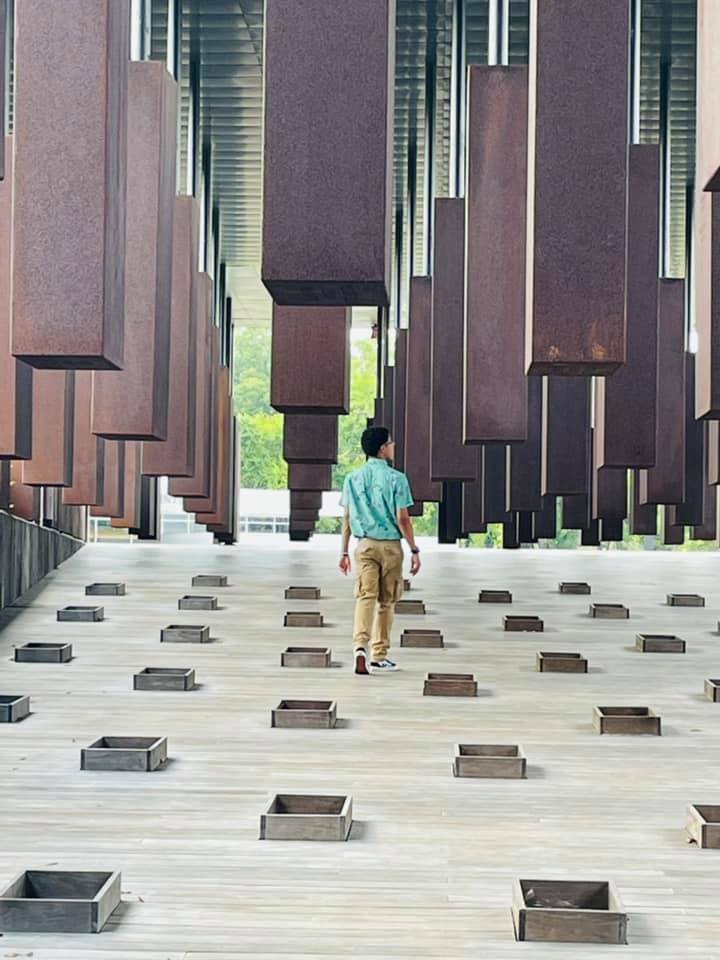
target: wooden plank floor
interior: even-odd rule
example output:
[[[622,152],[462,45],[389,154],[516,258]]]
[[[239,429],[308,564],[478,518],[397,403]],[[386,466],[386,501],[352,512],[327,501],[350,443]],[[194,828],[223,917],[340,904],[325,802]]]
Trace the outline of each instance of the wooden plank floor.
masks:
[[[720,706],[703,699],[703,679],[720,676],[720,555],[430,549],[410,596],[426,600],[428,616],[397,619],[396,635],[402,625],[443,628],[446,650],[394,649],[403,669],[395,675],[357,679],[350,671],[351,586],[336,570],[337,543],[320,537],[310,546],[255,536],[233,549],[143,545],[89,545],[47,579],[22,608],[0,613],[0,693],[31,694],[33,714],[21,724],[0,726],[0,886],[26,867],[122,870],[123,903],[101,936],[6,934],[0,938],[0,957],[45,960],[269,960],[426,958],[499,960],[520,956],[582,959],[608,956],[609,946],[514,943],[510,912],[512,878],[614,879],[629,913],[629,946],[615,948],[628,958],[720,957],[720,853],[687,845],[683,828],[687,802],[720,803]],[[259,842],[259,815],[274,792],[351,792],[357,820],[348,844]],[[101,735],[166,735],[172,763],[153,774],[79,772],[80,749]],[[520,743],[529,759],[526,781],[457,780],[450,772],[456,742]],[[663,717],[663,737],[598,737],[591,729],[591,711],[595,704],[648,705]],[[336,699],[341,723],[332,731],[270,729],[270,710],[282,697]],[[55,623],[56,608],[84,601],[84,584],[96,580],[126,580],[128,596],[101,598],[108,619],[98,624]],[[158,665],[195,667],[200,688],[191,693],[133,692],[133,671]],[[202,614],[176,611],[193,573],[227,573],[231,586],[216,592],[222,609]],[[422,698],[427,670],[474,672],[480,684],[478,699]],[[72,639],[75,659],[67,666],[13,663],[12,646],[28,641]],[[286,645],[318,641],[332,646],[338,667],[314,671],[280,669],[280,652]],[[590,659],[589,675],[538,674],[533,663],[538,649],[580,651]],[[635,632],[676,632],[689,644],[686,655],[642,655],[633,649]],[[178,622],[210,622],[214,644],[159,644],[160,628]],[[545,634],[503,634],[499,623],[507,611],[544,616]],[[287,607],[322,610],[327,626],[319,631],[281,627]],[[590,600],[629,604],[630,621],[593,621],[586,615]],[[669,591],[702,593],[708,598],[705,609],[668,608],[663,601]],[[282,591],[290,583],[321,585],[323,600],[286,603]],[[476,604],[480,587],[512,589],[514,606]],[[557,594],[560,579],[589,580],[592,598]]]

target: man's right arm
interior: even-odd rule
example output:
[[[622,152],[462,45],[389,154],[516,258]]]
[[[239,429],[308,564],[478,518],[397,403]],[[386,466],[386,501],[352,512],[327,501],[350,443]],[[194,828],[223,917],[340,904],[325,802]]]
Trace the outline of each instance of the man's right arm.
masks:
[[[406,507],[398,508],[397,515],[397,519],[398,525],[411,550],[411,567],[410,571],[413,576],[419,571],[421,564],[418,547],[415,540],[413,522]]]

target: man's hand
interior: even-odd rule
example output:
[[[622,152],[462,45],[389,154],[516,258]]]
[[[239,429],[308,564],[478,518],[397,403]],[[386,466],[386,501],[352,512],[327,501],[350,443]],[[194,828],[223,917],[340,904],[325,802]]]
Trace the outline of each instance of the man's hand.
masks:
[[[344,555],[340,558],[339,565],[339,570],[343,573],[346,577],[351,570],[351,563],[349,555]]]
[[[411,554],[411,559],[410,572],[412,576],[416,575],[419,571],[421,567],[421,562],[419,554]]]

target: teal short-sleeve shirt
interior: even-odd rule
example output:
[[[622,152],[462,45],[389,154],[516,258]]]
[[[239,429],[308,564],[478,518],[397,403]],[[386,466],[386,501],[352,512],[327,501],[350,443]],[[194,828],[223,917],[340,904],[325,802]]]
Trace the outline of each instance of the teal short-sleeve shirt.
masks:
[[[349,474],[345,479],[340,504],[348,509],[351,530],[354,537],[384,540],[400,540],[402,535],[397,523],[397,510],[409,507],[414,503],[406,475],[391,467],[386,460],[371,457],[363,467]]]

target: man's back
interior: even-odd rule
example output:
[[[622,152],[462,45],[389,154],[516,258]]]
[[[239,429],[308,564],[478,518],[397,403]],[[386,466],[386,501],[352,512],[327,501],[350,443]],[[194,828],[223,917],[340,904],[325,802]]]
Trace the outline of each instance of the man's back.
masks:
[[[397,521],[398,510],[412,506],[413,502],[407,477],[401,472],[394,469],[384,460],[370,457],[364,466],[348,475],[344,483],[341,504],[348,509],[352,534],[357,537],[384,540],[400,540],[402,535]]]

